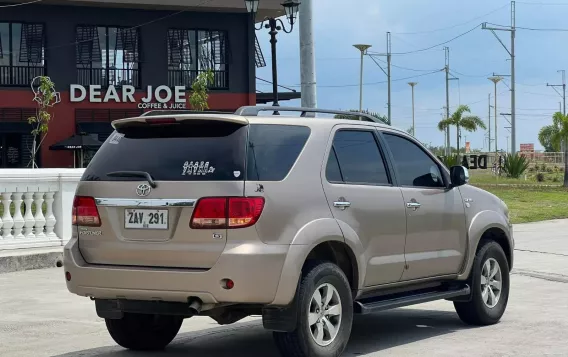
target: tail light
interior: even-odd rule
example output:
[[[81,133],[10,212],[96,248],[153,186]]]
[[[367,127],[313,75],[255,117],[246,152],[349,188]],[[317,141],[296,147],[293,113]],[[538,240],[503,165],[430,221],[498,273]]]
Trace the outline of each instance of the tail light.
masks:
[[[95,201],[94,197],[75,196],[73,206],[73,225],[84,226],[97,227],[101,227],[101,222],[98,210]]]
[[[264,198],[260,197],[240,198],[242,197],[213,197],[211,198],[203,198],[199,200],[194,210],[190,225],[191,229],[230,229],[250,227],[256,223],[260,217],[264,207]]]

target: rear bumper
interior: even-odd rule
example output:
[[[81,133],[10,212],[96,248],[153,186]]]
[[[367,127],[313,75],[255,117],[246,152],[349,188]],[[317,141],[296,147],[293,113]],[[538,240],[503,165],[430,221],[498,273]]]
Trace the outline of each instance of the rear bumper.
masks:
[[[158,300],[176,302],[187,302],[189,297],[198,297],[204,304],[235,303],[270,304],[275,300],[285,260],[290,249],[290,245],[269,245],[262,243],[228,244],[216,263],[210,270],[202,271],[187,269],[156,268],[92,265],[84,260],[78,248],[78,241],[75,237],[64,247],[64,269],[71,274],[71,280],[66,282],[68,290],[76,295],[101,299]],[[224,279],[232,279],[236,285],[230,290],[223,289],[221,282]]]

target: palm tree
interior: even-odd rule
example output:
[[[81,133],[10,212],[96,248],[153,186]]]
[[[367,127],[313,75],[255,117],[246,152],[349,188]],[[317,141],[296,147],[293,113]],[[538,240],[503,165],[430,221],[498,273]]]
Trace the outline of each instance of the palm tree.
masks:
[[[388,125],[390,125],[390,123],[387,117],[378,113],[369,111],[370,110],[363,110],[362,113],[368,114],[373,117],[377,119],[378,121]],[[339,114],[334,116],[335,119],[344,119],[355,120],[359,120],[359,116],[355,115],[345,115]],[[359,110],[348,110],[351,112],[359,112]]]
[[[447,130],[448,127],[452,126],[456,126],[457,132],[457,153],[459,156],[460,146],[460,127],[467,131],[472,132],[476,131],[479,128],[486,129],[485,123],[477,116],[469,116],[471,115],[464,116],[464,114],[471,112],[469,106],[465,105],[460,105],[454,113],[448,118],[443,120],[438,123],[438,129],[443,132]]]
[[[568,115],[564,115],[557,111],[553,116],[553,124],[542,128],[539,133],[539,141],[542,143],[548,141],[550,142],[550,146],[559,152],[563,141],[564,143],[564,187],[568,187]]]

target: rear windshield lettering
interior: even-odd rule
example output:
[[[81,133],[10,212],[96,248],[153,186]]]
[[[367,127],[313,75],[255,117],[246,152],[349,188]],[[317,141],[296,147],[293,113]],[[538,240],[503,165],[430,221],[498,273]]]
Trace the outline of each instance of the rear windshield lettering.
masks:
[[[200,175],[204,176],[208,174],[211,174],[215,172],[215,168],[208,162],[199,161],[191,162],[186,161],[183,166],[182,176],[200,176]]]
[[[109,140],[109,143],[112,144],[118,144],[120,141],[124,136],[124,134],[119,134],[121,133],[114,132],[111,136]]]

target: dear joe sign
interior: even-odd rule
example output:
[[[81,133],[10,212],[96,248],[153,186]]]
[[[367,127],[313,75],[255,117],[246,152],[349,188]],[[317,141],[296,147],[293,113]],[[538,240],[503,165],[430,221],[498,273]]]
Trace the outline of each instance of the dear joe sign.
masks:
[[[463,166],[469,169],[487,169],[487,162],[488,156],[486,155],[468,155],[462,157],[462,166]],[[440,160],[444,157],[439,157]]]
[[[105,103],[109,102],[122,103],[135,103],[137,102],[134,96],[136,90],[134,86],[128,85],[123,85],[118,88],[112,85],[103,90],[102,85],[90,85],[86,87],[81,85],[73,84],[70,87],[70,102],[81,102],[87,100],[91,103]],[[173,89],[165,85],[161,85],[157,87],[148,86],[145,95],[137,105],[138,109],[186,109],[186,105],[185,86],[175,86]]]

